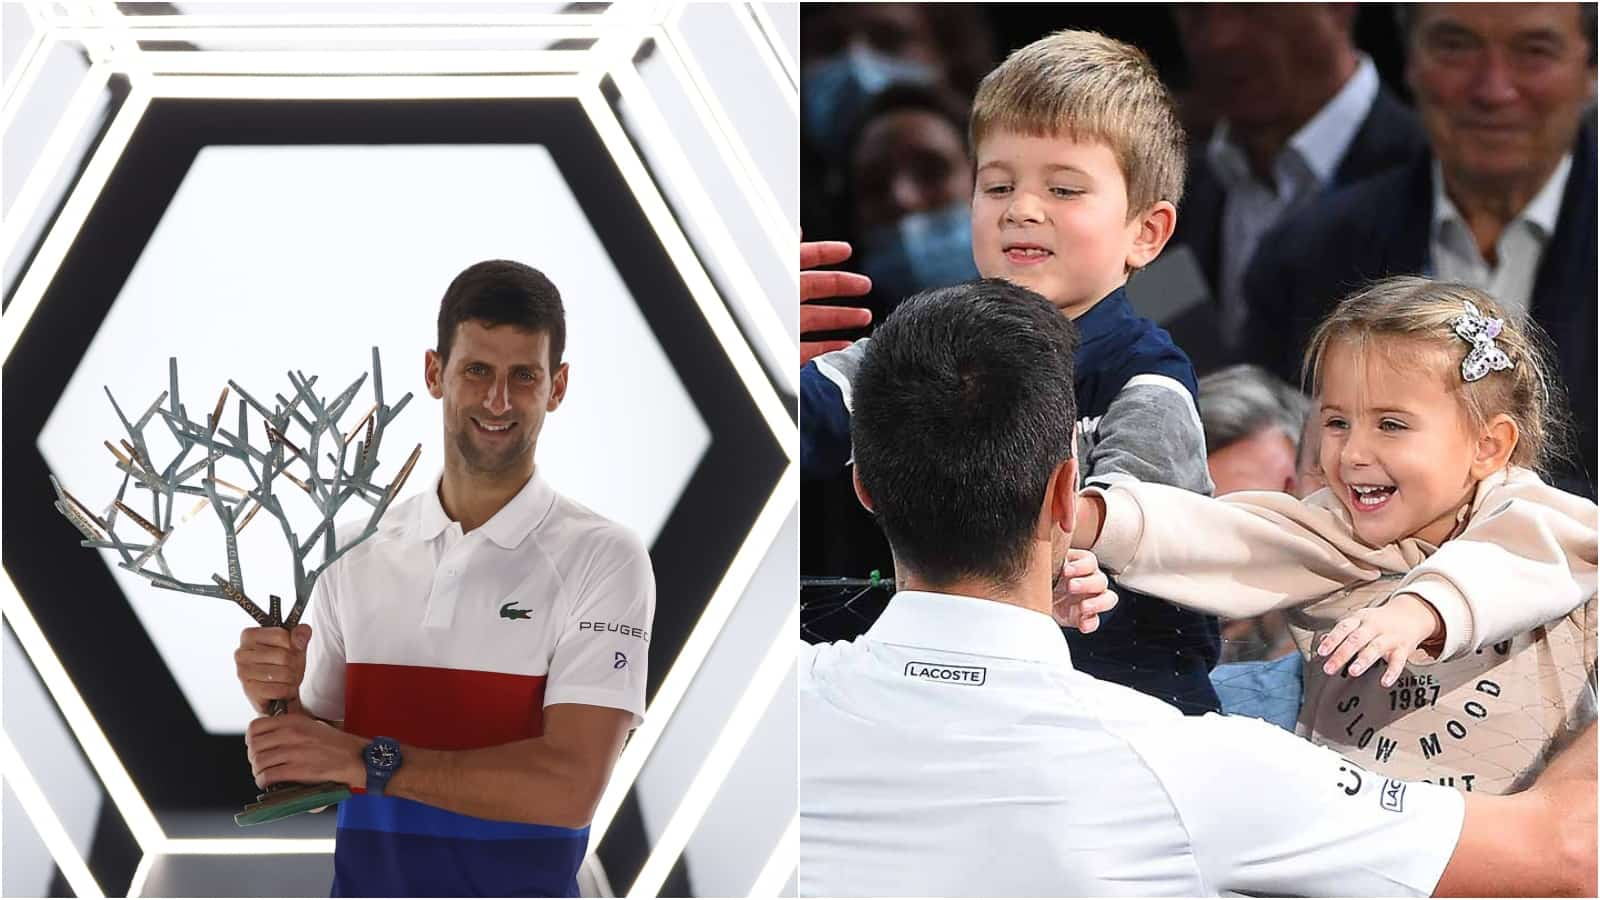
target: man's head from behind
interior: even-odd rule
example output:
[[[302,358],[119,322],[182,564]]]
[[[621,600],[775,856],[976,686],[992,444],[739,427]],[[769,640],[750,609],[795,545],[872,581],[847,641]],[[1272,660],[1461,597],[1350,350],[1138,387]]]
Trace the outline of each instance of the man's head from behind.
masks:
[[[1072,325],[1039,295],[1003,280],[987,279],[921,293],[903,302],[877,330],[853,385],[852,433],[858,494],[875,515],[894,552],[899,576],[933,588],[966,580],[984,580],[1000,588],[1012,586],[1026,574],[1040,543],[1053,540],[1052,523],[1071,525],[1076,472],[1072,451],[1076,417],[1073,366],[1076,336]]]
[[[1071,316],[1078,314],[1124,283],[1129,273],[1153,261],[1172,234],[1185,174],[1185,137],[1166,89],[1147,57],[1136,48],[1093,32],[1059,31],[1014,52],[981,82],[971,113],[970,136],[976,168],[972,221],[974,259],[984,277],[1001,277],[1035,290]]]
[[[514,261],[492,260],[471,265],[453,280],[442,299],[438,319],[438,345],[426,353],[426,382],[431,396],[444,401],[447,465],[461,463],[471,473],[492,476],[524,476],[532,470],[532,456],[545,415],[559,407],[566,389],[568,368],[562,361],[565,341],[564,310],[558,289],[540,271]]]

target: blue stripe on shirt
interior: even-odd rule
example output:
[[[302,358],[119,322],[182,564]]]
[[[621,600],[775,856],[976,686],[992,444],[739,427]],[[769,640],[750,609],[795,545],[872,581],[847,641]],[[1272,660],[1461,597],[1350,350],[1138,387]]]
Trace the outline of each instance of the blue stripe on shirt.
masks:
[[[577,873],[587,849],[589,830],[490,820],[462,815],[401,798],[357,795],[340,804],[332,896],[578,896]]]
[[[340,830],[355,829],[426,836],[482,840],[587,838],[588,828],[573,829],[556,826],[484,819],[457,813],[399,797],[357,794],[340,804],[337,825]]]

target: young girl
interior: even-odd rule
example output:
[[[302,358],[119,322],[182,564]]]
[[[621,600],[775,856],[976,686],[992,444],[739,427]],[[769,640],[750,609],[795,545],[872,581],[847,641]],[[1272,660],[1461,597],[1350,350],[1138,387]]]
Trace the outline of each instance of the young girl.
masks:
[[[1550,369],[1536,346],[1485,294],[1464,286],[1405,276],[1380,281],[1342,302],[1313,335],[1306,362],[1320,431],[1320,468],[1327,487],[1300,501],[1286,494],[1242,491],[1216,499],[1136,481],[1085,492],[1073,546],[1088,547],[1123,584],[1182,605],[1237,619],[1284,608],[1304,662],[1305,688],[1297,732],[1387,775],[1500,794],[1521,788],[1541,768],[1554,742],[1594,717],[1597,513],[1595,503],[1545,485],[1535,472],[1554,428]],[[1419,667],[1402,675],[1407,660]]]

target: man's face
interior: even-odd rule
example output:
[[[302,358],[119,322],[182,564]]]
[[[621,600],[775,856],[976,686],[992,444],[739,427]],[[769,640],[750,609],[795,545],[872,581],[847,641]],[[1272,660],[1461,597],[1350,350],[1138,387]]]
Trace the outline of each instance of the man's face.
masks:
[[[1570,148],[1595,89],[1595,67],[1589,60],[1590,47],[1581,30],[1579,6],[1575,3],[1507,4],[1418,4],[1409,44],[1407,77],[1431,145],[1452,184],[1490,188],[1508,182],[1543,181]]]
[[[1326,72],[1338,67],[1340,55],[1350,54],[1350,4],[1291,3],[1195,3],[1174,5],[1173,13],[1181,43],[1199,95],[1209,108],[1239,127],[1296,127],[1310,118],[1325,101]]]
[[[895,223],[908,214],[936,210],[971,197],[972,181],[962,134],[944,118],[928,110],[902,109],[877,117],[864,127],[851,162],[852,181],[855,186],[857,223],[861,230]]]
[[[549,335],[544,332],[529,332],[507,325],[491,326],[473,320],[458,325],[448,361],[432,350],[426,353],[426,381],[430,395],[443,401],[446,466],[458,465],[466,472],[491,478],[531,471],[535,447],[546,413],[557,410],[566,390],[568,366],[563,362],[552,374],[549,368]]]
[[[1079,143],[1063,137],[1037,137],[999,131],[984,138],[977,150],[977,169],[972,208],[973,255],[978,271],[985,277],[1001,277],[1041,294],[1060,310],[1075,315],[1125,282],[1141,223],[1129,220],[1126,179],[1109,145],[1095,141]]]
[[[1207,463],[1217,496],[1243,490],[1281,491],[1292,494],[1296,492],[1296,449],[1291,439],[1277,427],[1264,428],[1208,454]]]

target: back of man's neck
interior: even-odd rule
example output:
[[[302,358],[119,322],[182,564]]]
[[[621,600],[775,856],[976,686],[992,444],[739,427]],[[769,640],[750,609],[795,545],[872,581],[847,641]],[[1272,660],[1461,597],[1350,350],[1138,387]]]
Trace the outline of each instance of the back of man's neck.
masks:
[[[1043,590],[1038,585],[1030,583],[1039,579],[1029,579],[1010,585],[1003,585],[991,579],[979,578],[964,578],[938,583],[928,582],[911,573],[897,574],[897,590],[904,591],[909,590],[969,597],[1012,605],[1049,615],[1052,613],[1051,591],[1048,578],[1044,579]]]

